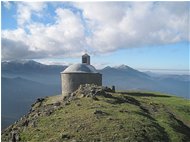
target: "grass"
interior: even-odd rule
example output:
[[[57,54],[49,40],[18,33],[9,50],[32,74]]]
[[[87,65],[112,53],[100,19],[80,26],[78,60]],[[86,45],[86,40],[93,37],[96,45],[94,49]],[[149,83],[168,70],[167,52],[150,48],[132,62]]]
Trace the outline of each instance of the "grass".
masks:
[[[21,141],[32,141],[30,142],[43,141],[51,142],[58,141],[84,141],[88,142],[93,141],[131,141],[131,142],[135,141],[140,142],[144,141],[148,142],[157,141],[165,141],[163,142],[172,141],[190,141],[190,101],[181,98],[157,93],[147,92],[117,92],[105,97],[106,96],[97,96],[96,100],[90,98],[78,98],[73,100],[67,105],[58,109],[48,116],[39,116],[36,121],[36,127],[28,126],[20,133]],[[43,103],[42,106],[50,105],[56,101],[58,101],[63,97],[59,96],[48,97]]]

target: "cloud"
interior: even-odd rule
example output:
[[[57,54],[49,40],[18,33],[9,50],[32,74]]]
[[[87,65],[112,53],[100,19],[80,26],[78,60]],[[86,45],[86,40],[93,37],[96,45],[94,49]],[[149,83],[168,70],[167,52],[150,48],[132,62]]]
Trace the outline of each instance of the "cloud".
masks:
[[[80,17],[76,15],[71,11],[67,9],[64,9],[58,8],[55,10],[56,16],[56,21],[55,23],[51,25],[47,25],[40,23],[33,23],[29,24],[24,28],[27,28],[27,32],[26,30],[22,28],[18,28],[15,30],[3,30],[2,33],[2,57],[3,59],[7,59],[18,58],[20,55],[20,58],[42,58],[47,57],[51,58],[60,57],[71,57],[81,55],[81,52],[83,52],[85,45],[84,27],[81,23]],[[14,51],[16,53],[10,53]]]
[[[9,1],[3,1],[2,4],[5,8],[10,9],[11,9],[11,2]]]
[[[30,23],[31,21],[31,17],[32,15],[41,16],[41,14],[40,13],[45,9],[47,5],[45,3],[41,2],[19,2],[17,6],[17,23],[21,26],[22,26],[27,23]]]
[[[69,10],[65,9],[61,9],[59,8],[55,10],[56,14],[56,20],[55,24],[51,25],[35,24],[31,24],[28,28],[31,34],[30,38],[31,44],[31,48],[37,51],[43,51],[48,53],[48,56],[55,56],[57,55],[62,56],[60,55],[69,56],[76,55],[78,51],[79,53],[85,45],[84,30],[79,17]]]
[[[40,60],[37,59],[36,61],[43,64],[48,65],[61,65],[68,66],[72,64],[67,62],[61,60],[59,61],[60,60],[56,61],[48,59],[38,59]]]
[[[18,28],[13,30],[2,30],[2,54],[4,59],[19,58],[38,58],[75,57],[81,55],[86,48],[91,52],[95,54],[103,54],[113,52],[119,49],[125,48],[129,48],[161,45],[175,43],[183,41],[189,41],[188,29],[189,29],[189,2],[93,2],[89,3],[85,2],[81,3],[69,3],[69,7],[66,6],[67,2],[64,6],[55,5],[53,10],[49,10],[51,3],[29,3],[17,2],[17,16]],[[35,21],[34,16],[41,18],[48,14],[55,16],[53,17],[51,25],[45,22]],[[16,54],[18,51],[22,55]],[[11,53],[13,50],[15,54]]]
[[[8,39],[2,38],[2,42],[1,40],[3,48],[2,49],[2,59],[4,60],[8,60],[23,59],[31,59],[35,57],[36,56],[37,58],[36,54],[28,49],[27,44],[26,46],[23,42],[19,41],[15,41]]]
[[[188,40],[188,17],[189,19],[188,7],[186,2],[170,2],[166,3],[162,2],[133,2],[129,3],[123,2],[116,3],[112,2],[104,2],[102,3],[77,3],[75,4],[83,10],[84,17],[90,21],[92,32],[92,36],[87,38],[88,44],[98,52],[109,52],[117,50],[119,48],[125,48],[138,47],[159,45],[173,43]]]

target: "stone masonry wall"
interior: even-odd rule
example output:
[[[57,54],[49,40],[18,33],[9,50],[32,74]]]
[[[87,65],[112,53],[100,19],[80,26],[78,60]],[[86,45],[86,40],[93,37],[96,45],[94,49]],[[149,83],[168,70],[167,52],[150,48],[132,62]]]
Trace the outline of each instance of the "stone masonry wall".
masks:
[[[93,84],[101,86],[102,84],[102,75],[98,73],[63,73],[61,74],[62,86],[62,93],[63,95],[67,95],[73,92],[77,89],[78,89],[79,86],[83,84]]]

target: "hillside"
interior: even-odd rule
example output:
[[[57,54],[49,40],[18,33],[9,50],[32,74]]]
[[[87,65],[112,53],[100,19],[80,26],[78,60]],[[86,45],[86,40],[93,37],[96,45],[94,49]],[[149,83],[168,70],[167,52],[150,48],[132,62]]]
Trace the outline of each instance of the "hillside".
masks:
[[[6,129],[2,133],[2,141],[6,141],[10,140],[15,141],[71,141],[75,142],[82,141],[139,141],[139,142],[146,141],[146,142],[151,141],[190,141],[190,101],[177,97],[162,94],[147,92],[118,92],[114,93],[111,89],[92,85],[84,85],[79,87],[79,89],[68,97],[64,97],[60,95],[38,99],[32,106],[28,114],[24,116],[17,122]]]

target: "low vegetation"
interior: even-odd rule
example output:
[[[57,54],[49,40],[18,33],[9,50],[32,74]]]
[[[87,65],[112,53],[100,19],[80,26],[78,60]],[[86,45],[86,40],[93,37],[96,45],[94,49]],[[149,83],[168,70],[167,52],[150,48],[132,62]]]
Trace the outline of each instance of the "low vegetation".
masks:
[[[93,141],[108,141],[133,142],[135,141],[140,142],[144,141],[148,142],[157,141],[162,141],[166,142],[169,141],[173,142],[186,141],[190,141],[190,101],[177,97],[157,93],[145,92],[109,92],[99,87],[95,87],[95,91],[91,88],[85,92],[83,87],[82,89],[77,91],[69,97],[67,98],[60,95],[37,100],[32,106],[32,108],[28,114],[2,132],[2,141],[14,140],[17,141],[33,141],[31,142],[42,141],[51,142],[68,141],[77,142],[84,141],[88,142]],[[87,92],[92,93],[88,96]]]

